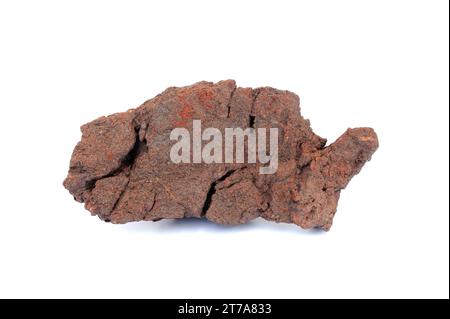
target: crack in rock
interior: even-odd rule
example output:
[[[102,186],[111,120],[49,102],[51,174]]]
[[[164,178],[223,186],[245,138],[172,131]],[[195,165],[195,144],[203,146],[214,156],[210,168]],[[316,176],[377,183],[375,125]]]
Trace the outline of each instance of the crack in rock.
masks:
[[[238,170],[237,169],[233,169],[228,171],[223,175],[219,178],[215,180],[211,183],[208,191],[201,211],[201,215],[202,217],[206,216],[207,213],[211,205],[213,196],[216,192],[216,187],[218,183],[224,181],[234,173]]]
[[[130,150],[121,161],[119,167],[113,170],[109,173],[96,178],[91,179],[85,182],[85,190],[92,190],[95,186],[96,182],[103,179],[116,176],[123,172],[132,167],[136,159],[143,153],[147,151],[147,146],[145,138],[141,141],[139,138],[139,126],[135,130],[135,142],[133,146]]]
[[[230,94],[229,100],[226,107],[227,109],[227,118],[230,118],[231,105],[233,98],[234,95],[236,91],[237,87],[238,86],[234,86],[234,87]]]

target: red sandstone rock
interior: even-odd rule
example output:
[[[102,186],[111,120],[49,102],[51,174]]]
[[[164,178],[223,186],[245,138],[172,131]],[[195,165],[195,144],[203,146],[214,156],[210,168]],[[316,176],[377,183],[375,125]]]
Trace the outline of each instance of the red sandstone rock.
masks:
[[[326,140],[313,133],[307,120],[300,115],[299,98],[294,93],[268,88],[238,88],[232,80],[215,83],[200,82],[190,86],[178,88],[172,87],[135,109],[99,118],[81,127],[82,138],[73,151],[69,172],[63,184],[77,201],[85,203],[86,209],[103,220],[118,223],[144,220],[155,221],[165,218],[184,218],[189,217],[206,218],[219,224],[241,224],[258,217],[277,222],[294,223],[304,228],[318,227],[327,230],[331,227],[336,210],[340,192],[371,157],[378,146],[377,136],[371,128],[348,129],[340,138],[329,146],[325,147]],[[175,164],[169,159],[170,149],[174,143],[168,137],[174,127],[185,127],[192,132],[192,119],[201,119],[203,127],[215,127],[222,131],[227,127],[279,128],[278,147],[278,170],[272,175],[259,175],[260,163],[222,164]]]

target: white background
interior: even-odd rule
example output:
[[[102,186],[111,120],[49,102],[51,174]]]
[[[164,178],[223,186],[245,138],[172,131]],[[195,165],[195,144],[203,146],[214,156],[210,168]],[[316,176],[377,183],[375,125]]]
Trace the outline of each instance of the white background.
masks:
[[[449,82],[448,1],[165,1],[1,1],[0,6],[0,119],[1,123],[0,297],[111,297],[186,298],[206,297],[331,298],[449,297],[449,148]],[[329,232],[305,231],[295,226],[258,221],[239,227],[225,227],[199,221],[169,221],[115,225],[104,223],[89,214],[62,186],[73,147],[80,138],[79,126],[97,117],[135,107],[170,86],[183,86],[202,80],[216,81],[233,78],[239,86],[270,86],[293,91],[300,95],[303,116],[310,119],[316,133],[333,141],[348,127],[372,126],[379,135],[380,147],[372,159],[342,193],[334,225]]]

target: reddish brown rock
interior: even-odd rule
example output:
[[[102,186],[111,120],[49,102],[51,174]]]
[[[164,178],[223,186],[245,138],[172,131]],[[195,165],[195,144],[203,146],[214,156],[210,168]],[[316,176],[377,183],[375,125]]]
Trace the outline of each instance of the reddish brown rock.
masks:
[[[335,214],[340,192],[370,158],[378,146],[377,136],[371,128],[348,129],[340,138],[329,146],[325,147],[326,140],[313,133],[307,120],[300,115],[299,98],[294,93],[268,88],[238,88],[232,80],[215,83],[202,82],[186,87],[177,88],[172,87],[135,109],[100,118],[82,126],[82,139],[76,146],[72,155],[69,172],[64,184],[77,201],[84,202],[86,209],[103,220],[118,223],[144,220],[155,221],[165,218],[182,218],[189,217],[206,218],[214,222],[224,224],[238,224],[247,222],[258,217],[277,222],[294,223],[304,228],[319,227],[326,230],[330,228]],[[279,128],[278,146],[279,165],[275,174],[259,175],[260,164],[201,164],[173,163],[170,159],[170,149],[174,143],[168,137],[174,127],[185,127],[192,133],[192,119],[200,119],[203,127],[214,127],[223,131],[227,127]]]

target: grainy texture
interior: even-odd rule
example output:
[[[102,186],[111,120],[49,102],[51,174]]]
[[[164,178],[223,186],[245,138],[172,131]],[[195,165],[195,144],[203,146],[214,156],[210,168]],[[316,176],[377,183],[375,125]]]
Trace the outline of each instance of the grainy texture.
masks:
[[[177,88],[172,87],[135,109],[99,118],[81,127],[82,138],[73,151],[69,172],[64,184],[77,201],[85,203],[86,209],[103,220],[118,223],[144,220],[155,221],[166,218],[184,218],[189,217],[206,218],[214,222],[224,224],[241,224],[258,217],[277,222],[294,223],[304,228],[318,227],[327,230],[331,227],[336,210],[340,192],[370,158],[378,146],[377,136],[371,128],[348,129],[338,140],[325,148],[326,140],[313,133],[309,122],[300,115],[299,99],[296,94],[267,87],[254,89],[237,87],[233,79],[216,83],[200,82],[190,86]],[[226,127],[279,128],[279,167],[274,175],[259,175],[260,164],[173,164],[170,159],[170,149],[174,143],[168,137],[174,127],[185,127],[192,133],[192,119],[202,119],[202,128],[215,127],[223,132]]]

